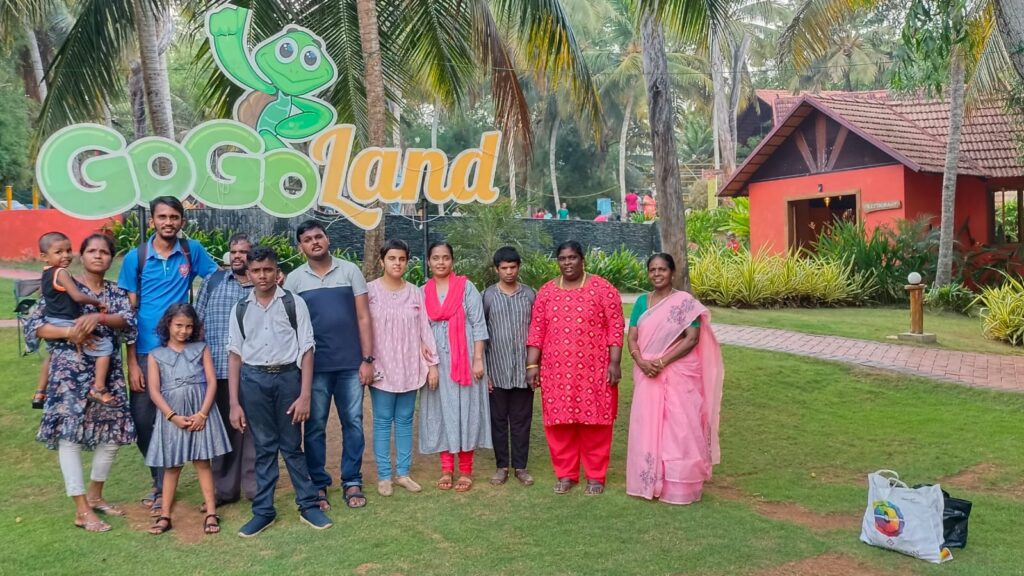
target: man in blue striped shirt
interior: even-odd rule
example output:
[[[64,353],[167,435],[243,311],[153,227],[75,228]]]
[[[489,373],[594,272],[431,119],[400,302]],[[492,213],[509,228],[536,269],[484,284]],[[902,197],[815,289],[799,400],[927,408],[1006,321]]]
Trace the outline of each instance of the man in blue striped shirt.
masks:
[[[519,282],[520,255],[513,247],[503,247],[494,254],[493,262],[499,277],[499,282],[487,288],[482,295],[485,318],[490,336],[485,355],[487,366],[491,426],[497,469],[490,482],[495,485],[503,484],[508,480],[510,464],[517,480],[525,486],[533,485],[534,480],[527,470],[530,430],[532,423],[534,391],[526,381],[526,344],[533,303],[536,297],[534,289]]]

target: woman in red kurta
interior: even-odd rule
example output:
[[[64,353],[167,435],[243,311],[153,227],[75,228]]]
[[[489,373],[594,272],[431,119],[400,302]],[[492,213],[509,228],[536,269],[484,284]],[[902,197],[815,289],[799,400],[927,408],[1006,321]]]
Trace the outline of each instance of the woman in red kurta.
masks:
[[[553,490],[559,494],[567,493],[578,481],[581,459],[588,480],[585,495],[595,495],[603,493],[611,446],[613,423],[617,413],[620,362],[624,325],[621,300],[615,288],[603,278],[585,273],[583,250],[579,243],[570,240],[559,246],[557,253],[560,276],[541,287],[534,304],[528,339],[527,378],[535,388],[541,387],[543,420],[557,481]]]

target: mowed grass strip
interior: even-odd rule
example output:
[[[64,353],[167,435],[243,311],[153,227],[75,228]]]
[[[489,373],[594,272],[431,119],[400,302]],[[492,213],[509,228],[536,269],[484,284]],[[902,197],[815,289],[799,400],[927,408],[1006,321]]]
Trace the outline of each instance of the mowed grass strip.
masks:
[[[318,533],[299,523],[290,492],[278,492],[279,523],[256,539],[244,542],[234,534],[250,513],[246,504],[222,508],[224,534],[209,537],[195,536],[200,498],[193,471],[184,473],[175,530],[160,539],[130,527],[130,521],[114,518],[112,534],[87,534],[72,527],[73,508],[65,495],[55,454],[33,440],[40,413],[28,408],[39,357],[17,358],[11,329],[0,333],[0,366],[8,377],[0,380],[0,454],[8,465],[0,469],[0,501],[4,502],[0,572],[136,574],[142,565],[150,574],[274,574],[278,573],[401,574],[753,574],[793,561],[836,552],[891,574],[1017,574],[1024,556],[1017,539],[1024,501],[1013,494],[1024,471],[1024,456],[1019,449],[1024,398],[850,369],[845,366],[744,349],[726,348],[727,379],[723,415],[723,463],[702,503],[678,508],[625,497],[622,485],[632,378],[624,381],[607,493],[599,498],[584,497],[578,488],[565,497],[551,494],[552,475],[537,407],[530,465],[539,482],[529,489],[512,482],[497,489],[486,484],[494,463],[490,450],[477,453],[476,487],[466,495],[435,490],[437,457],[415,454],[414,474],[426,488],[417,496],[398,489],[391,499],[380,498],[372,488],[377,478],[368,453],[363,472],[370,503],[365,510],[345,510],[337,491],[332,492],[334,528]],[[856,522],[866,503],[865,474],[878,468],[896,468],[910,483],[934,481],[982,463],[995,470],[974,492],[951,485],[946,488],[976,502],[969,549],[955,552],[956,560],[939,568],[858,543]],[[123,447],[107,487],[108,498],[136,509],[148,477],[136,448]],[[853,517],[853,528],[818,531],[794,521],[767,518],[756,511],[761,500],[793,502],[813,513]],[[726,496],[721,485],[739,488],[741,497]]]

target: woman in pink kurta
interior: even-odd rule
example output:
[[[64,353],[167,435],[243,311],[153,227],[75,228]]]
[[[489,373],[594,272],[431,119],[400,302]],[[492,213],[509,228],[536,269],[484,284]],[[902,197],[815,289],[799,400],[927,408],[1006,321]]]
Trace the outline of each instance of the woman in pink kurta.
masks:
[[[392,496],[394,483],[412,492],[419,492],[422,488],[409,476],[412,458],[413,438],[413,414],[418,390],[426,383],[436,387],[438,380],[436,349],[420,290],[403,279],[409,255],[408,245],[400,240],[389,240],[380,252],[384,275],[368,284],[368,297],[373,323],[374,349],[377,354],[375,380],[370,389],[373,417],[373,446],[378,472],[378,492],[383,496]],[[395,431],[396,461],[394,480],[390,457],[392,425]],[[429,361],[424,358],[424,354],[431,356]]]
[[[720,461],[718,433],[723,373],[720,349],[710,326],[708,310],[690,294],[672,289],[672,276],[675,271],[674,259],[668,254],[656,254],[648,260],[648,273],[655,291],[639,297],[635,305],[628,336],[629,350],[634,359],[634,395],[631,409],[626,470],[626,492],[631,495],[673,504],[688,504],[700,500],[704,481],[711,477],[712,467]]]
[[[596,495],[603,492],[612,439],[612,426],[617,415],[619,369],[624,323],[621,301],[615,288],[603,278],[585,273],[582,246],[571,240],[559,246],[557,254],[561,276],[541,287],[534,304],[528,340],[527,380],[541,388],[543,421],[557,480],[554,490],[560,494],[568,492],[578,481],[581,459],[588,481],[586,495]]]

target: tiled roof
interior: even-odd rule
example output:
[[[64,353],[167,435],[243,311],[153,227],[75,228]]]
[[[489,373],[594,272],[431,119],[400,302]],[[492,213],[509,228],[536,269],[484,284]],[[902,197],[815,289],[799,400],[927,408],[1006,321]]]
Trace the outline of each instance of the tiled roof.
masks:
[[[775,125],[779,124],[800,101],[801,97],[806,95],[829,96],[851,94],[843,91],[822,91],[818,92],[800,91],[795,93],[790,90],[766,89],[756,89],[755,94],[757,98],[769,105],[773,111],[773,120]],[[861,98],[886,99],[889,93],[883,89],[878,91],[864,91],[855,93]]]
[[[788,106],[788,112],[723,187],[721,195],[735,195],[741,192],[758,168],[766,162],[778,147],[814,109],[820,110],[913,170],[940,174],[944,171],[946,140],[949,118],[949,104],[945,101],[916,98],[901,99],[876,92],[839,93],[806,95],[775,98],[774,110]],[[1007,178],[1024,177],[1024,164],[1014,131],[1022,118],[1011,118],[1000,101],[977,106],[965,116],[958,170],[960,174],[991,178]]]

